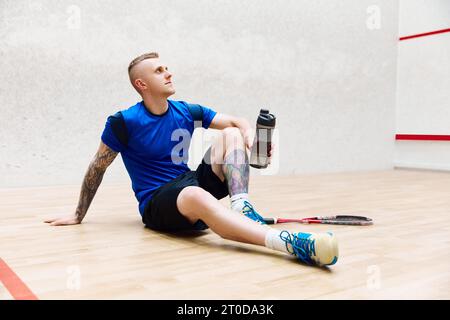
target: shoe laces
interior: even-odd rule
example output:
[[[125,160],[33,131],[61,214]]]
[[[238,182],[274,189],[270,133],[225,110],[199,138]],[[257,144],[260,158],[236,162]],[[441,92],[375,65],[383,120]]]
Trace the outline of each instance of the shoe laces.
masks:
[[[263,217],[258,214],[253,207],[248,201],[244,201],[244,205],[242,211],[246,216],[258,222],[265,224]]]
[[[316,255],[315,248],[315,240],[309,240],[310,234],[306,233],[302,233],[292,234],[287,231],[282,231],[280,234],[280,238],[285,242],[287,251],[290,253],[295,255],[303,261],[309,264],[313,264],[313,260],[311,259],[311,255]],[[291,245],[292,249],[289,247],[289,243]]]

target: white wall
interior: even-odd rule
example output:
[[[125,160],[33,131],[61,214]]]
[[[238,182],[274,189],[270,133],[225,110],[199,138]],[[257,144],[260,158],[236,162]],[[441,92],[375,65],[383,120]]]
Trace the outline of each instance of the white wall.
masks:
[[[102,1],[73,0],[23,1],[1,0],[0,5],[0,138],[0,187],[14,186],[80,183],[89,162],[98,146],[106,116],[135,103],[139,99],[128,82],[126,71],[129,61],[138,54],[157,50],[173,72],[177,94],[171,98],[205,104],[221,112],[243,116],[254,122],[260,107],[267,107],[278,116],[279,139],[279,174],[386,169],[392,167],[394,147],[392,138],[395,132],[395,97],[398,19],[398,2],[390,0],[309,1],[303,0],[242,0]],[[114,163],[103,181],[129,181],[120,159]],[[380,13],[379,28],[369,28],[367,23],[374,15],[373,8]]]
[[[397,111],[397,133],[404,134],[419,134],[450,135],[450,33],[444,33],[404,40],[399,42],[398,56]],[[399,30],[400,36],[406,36],[450,28],[450,0],[434,0],[430,1],[418,0],[400,0],[400,22]],[[396,142],[395,166],[402,167],[450,170],[450,141],[405,141],[401,140]]]

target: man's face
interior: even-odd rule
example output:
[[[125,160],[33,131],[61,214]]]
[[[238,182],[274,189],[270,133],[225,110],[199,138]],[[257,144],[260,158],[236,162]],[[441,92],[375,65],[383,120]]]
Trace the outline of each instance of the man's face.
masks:
[[[134,85],[138,87],[142,94],[148,92],[154,96],[163,96],[168,97],[174,94],[175,90],[172,81],[172,75],[165,64],[161,62],[159,58],[150,58],[142,61],[133,67],[131,71]]]

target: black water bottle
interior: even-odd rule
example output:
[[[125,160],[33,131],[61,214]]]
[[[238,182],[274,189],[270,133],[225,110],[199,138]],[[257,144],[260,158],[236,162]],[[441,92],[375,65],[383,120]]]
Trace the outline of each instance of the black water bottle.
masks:
[[[273,130],[275,128],[276,118],[274,115],[269,113],[269,110],[265,109],[261,109],[257,121],[256,128],[256,132],[254,140],[252,147],[250,159],[250,166],[255,168],[262,169],[267,167],[269,163],[269,154],[271,145]]]

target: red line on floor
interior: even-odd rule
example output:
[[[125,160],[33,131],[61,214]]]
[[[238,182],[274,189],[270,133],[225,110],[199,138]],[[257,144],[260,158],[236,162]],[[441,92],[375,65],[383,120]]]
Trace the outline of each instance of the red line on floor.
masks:
[[[396,134],[396,140],[415,140],[426,141],[424,140],[431,141],[450,141],[450,135],[438,135],[410,134]]]
[[[2,282],[5,287],[9,292],[14,299],[19,300],[38,300],[38,298],[7,264],[0,257],[0,282]]]
[[[438,34],[443,33],[450,32],[450,28],[445,29],[439,30],[424,33],[413,35],[401,37],[400,36],[399,41],[401,41],[409,39],[421,37]]]

